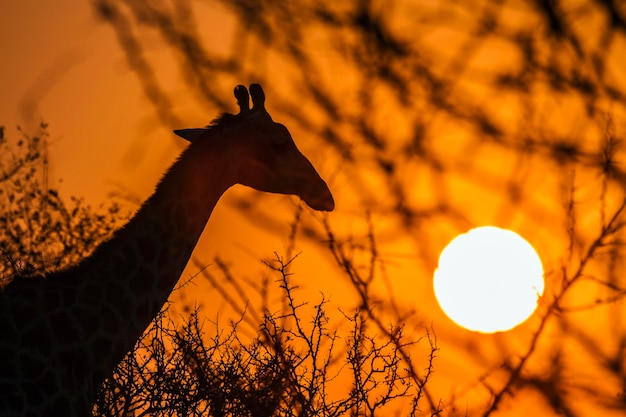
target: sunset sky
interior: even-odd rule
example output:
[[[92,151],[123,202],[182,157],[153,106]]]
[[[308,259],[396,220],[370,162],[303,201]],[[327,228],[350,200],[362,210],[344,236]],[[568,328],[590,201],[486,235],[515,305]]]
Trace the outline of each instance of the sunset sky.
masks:
[[[134,75],[127,65],[111,29],[97,20],[89,2],[62,2],[17,2],[2,3],[2,47],[3,56],[12,58],[4,60],[2,83],[3,98],[0,111],[8,134],[13,134],[16,124],[32,132],[42,120],[50,124],[50,148],[54,178],[63,181],[62,190],[85,197],[95,202],[103,200],[112,189],[114,181],[120,181],[134,189],[144,183],[143,179],[128,185],[129,178],[137,177],[136,167],[126,159],[134,141],[139,138],[144,141],[143,152],[158,158],[160,153],[177,140],[172,134],[171,140],[161,139],[168,133],[154,119],[154,112],[143,95]],[[144,194],[151,191],[152,185],[147,185]],[[153,176],[155,181],[161,174],[155,172]],[[163,161],[166,167],[170,161]]]
[[[493,416],[560,415],[622,415],[626,409],[625,362],[626,231],[614,226],[626,222],[626,214],[620,211],[626,195],[626,150],[618,143],[626,134],[626,24],[609,29],[609,11],[590,2],[570,2],[563,12],[569,25],[558,37],[538,7],[511,1],[500,7],[479,0],[466,7],[449,2],[396,2],[392,8],[374,2],[373,13],[392,29],[380,36],[362,37],[363,19],[354,24],[313,21],[314,13],[293,14],[293,21],[267,9],[268,34],[263,38],[262,22],[242,20],[241,11],[222,2],[190,2],[196,24],[190,30],[217,64],[201,68],[199,80],[185,70],[184,58],[171,47],[159,27],[138,24],[122,0],[109,1],[127,16],[167,103],[150,101],[129,56],[120,45],[114,25],[97,16],[93,2],[70,0],[62,2],[26,0],[0,3],[0,54],[2,58],[0,120],[8,138],[17,138],[16,125],[32,133],[42,120],[49,124],[50,184],[66,196],[81,196],[94,206],[105,202],[111,193],[130,193],[142,201],[149,196],[159,178],[187,144],[171,132],[172,128],[200,127],[223,111],[235,112],[234,84],[264,83],[270,115],[288,127],[296,143],[330,185],[338,208],[326,217],[304,209],[294,254],[302,251],[293,268],[306,299],[314,303],[321,292],[331,299],[334,310],[358,305],[357,292],[326,249],[324,221],[353,247],[355,262],[366,268],[369,254],[357,245],[368,241],[368,224],[373,227],[379,258],[371,288],[382,318],[393,321],[402,317],[416,339],[432,328],[440,348],[428,392],[444,402],[446,415],[483,415],[523,361],[520,379],[514,380]],[[443,313],[434,295],[432,279],[441,250],[456,236],[474,227],[492,225],[517,232],[535,248],[542,261],[547,286],[535,314],[510,332],[481,334],[458,327]],[[269,273],[260,261],[288,251],[290,227],[298,203],[296,198],[261,194],[238,187],[227,194],[213,215],[195,255],[206,265],[220,255],[244,281]],[[207,281],[201,281],[191,294],[180,295],[180,302],[208,304],[207,316],[234,314]],[[195,263],[187,267],[187,277],[199,272]],[[391,39],[402,39],[394,51]],[[240,60],[231,69],[233,55]]]

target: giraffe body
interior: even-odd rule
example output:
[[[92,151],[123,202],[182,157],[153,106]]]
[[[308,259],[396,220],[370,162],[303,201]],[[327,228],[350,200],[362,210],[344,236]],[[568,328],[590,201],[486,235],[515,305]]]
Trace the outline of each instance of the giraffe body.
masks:
[[[140,336],[164,304],[179,278],[214,208],[222,194],[234,184],[243,184],[261,191],[297,195],[314,209],[330,211],[335,207],[332,195],[309,161],[299,152],[286,128],[274,122],[264,108],[264,95],[260,86],[254,84],[249,87],[254,107],[249,110],[247,89],[240,85],[234,90],[241,111],[236,115],[226,114],[206,128],[174,131],[192,142],[158,184],[156,191],[142,206],[131,220],[78,265],[41,277],[14,279],[0,294],[0,416],[88,416],[98,388]]]

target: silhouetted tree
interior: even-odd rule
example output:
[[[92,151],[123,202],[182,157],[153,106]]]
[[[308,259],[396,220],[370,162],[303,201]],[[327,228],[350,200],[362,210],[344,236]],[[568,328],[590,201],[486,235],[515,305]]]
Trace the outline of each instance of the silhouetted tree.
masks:
[[[117,204],[113,203],[97,208],[85,204],[81,198],[70,197],[69,201],[62,199],[56,189],[48,184],[47,125],[43,122],[34,136],[18,129],[18,138],[13,141],[7,133],[0,137],[0,246],[0,286],[15,276],[42,274],[48,271],[72,265],[87,255],[100,243],[109,236],[124,219]]]
[[[407,415],[418,415],[425,382],[418,381],[413,374],[415,359],[406,357],[404,350],[421,341],[407,341],[403,333],[403,326],[389,328],[388,335],[373,335],[369,329],[370,316],[364,310],[343,316],[343,324],[336,327],[328,312],[328,301],[322,296],[316,305],[298,301],[294,278],[287,271],[292,260],[286,262],[277,255],[275,260],[267,265],[274,273],[288,303],[287,310],[279,314],[265,311],[256,336],[248,338],[238,329],[244,318],[224,330],[216,324],[213,336],[208,338],[199,311],[195,310],[181,328],[171,321],[166,308],[157,319],[103,387],[96,404],[95,415],[110,416],[128,415],[173,416],[178,415],[245,416],[256,417],[282,416]],[[428,352],[426,359],[425,379],[433,372],[433,363],[437,350],[435,336],[427,332]],[[437,415],[440,409],[428,415]]]

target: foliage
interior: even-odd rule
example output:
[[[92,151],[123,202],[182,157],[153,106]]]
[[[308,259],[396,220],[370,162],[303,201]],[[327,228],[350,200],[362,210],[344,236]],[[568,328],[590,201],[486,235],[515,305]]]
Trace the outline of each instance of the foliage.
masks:
[[[55,187],[49,187],[47,178],[48,172],[47,150],[48,128],[45,123],[41,123],[35,135],[30,135],[18,128],[18,140],[13,142],[3,135],[0,139],[0,219],[0,255],[3,262],[0,263],[0,286],[17,275],[24,276],[41,274],[73,264],[87,255],[101,242],[108,237],[123,218],[116,203],[95,209],[84,203],[81,198],[71,197],[68,202],[61,198]]]
[[[285,262],[277,255],[275,261],[268,265],[278,276],[277,282],[288,302],[287,311],[280,313],[265,311],[256,336],[247,341],[239,328],[243,318],[224,331],[216,323],[214,336],[207,341],[203,323],[197,309],[181,328],[177,327],[165,311],[156,319],[134,349],[119,366],[114,376],[105,383],[96,403],[95,415],[112,416],[131,414],[157,416],[191,415],[234,416],[297,416],[390,415],[417,415],[425,381],[418,380],[413,373],[414,360],[405,356],[404,351],[420,341],[407,341],[403,334],[403,326],[389,328],[389,334],[373,335],[369,328],[370,317],[365,310],[344,316],[344,323],[334,330],[328,312],[328,301],[323,297],[314,307],[298,301],[296,295],[297,288],[287,270],[293,259]],[[436,341],[432,333],[427,333],[429,348],[426,380],[433,370],[433,360],[437,351]],[[310,322],[304,318],[309,311],[312,315]],[[409,403],[407,411],[398,408]]]

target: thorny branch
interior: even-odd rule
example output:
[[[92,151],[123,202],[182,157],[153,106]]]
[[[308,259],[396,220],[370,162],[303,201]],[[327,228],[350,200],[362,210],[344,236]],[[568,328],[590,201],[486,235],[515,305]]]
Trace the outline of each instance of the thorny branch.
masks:
[[[120,366],[114,377],[107,381],[96,405],[96,415],[115,415],[120,412],[134,412],[138,415],[186,415],[297,416],[387,415],[395,407],[402,407],[398,399],[409,399],[412,408],[407,415],[417,415],[423,386],[417,386],[408,368],[415,366],[414,359],[405,357],[401,351],[420,341],[406,341],[401,328],[390,328],[388,334],[378,335],[369,331],[367,324],[371,317],[360,311],[345,317],[350,325],[347,338],[341,337],[339,329],[330,330],[329,303],[322,295],[321,302],[312,306],[311,322],[305,322],[305,310],[310,309],[308,303],[298,301],[292,274],[287,271],[295,258],[285,261],[277,254],[275,260],[266,264],[278,277],[276,281],[289,301],[287,310],[279,314],[266,311],[257,336],[250,339],[244,338],[238,330],[244,316],[226,332],[217,327],[213,337],[207,341],[197,309],[181,328],[177,328],[164,310]],[[431,349],[427,367],[427,375],[432,372],[436,348],[429,334]],[[353,387],[347,391],[341,388],[351,379]],[[346,348],[345,357],[341,352],[343,342]],[[430,414],[435,415],[441,410],[441,406]]]
[[[441,401],[435,402],[434,397],[427,389],[426,385],[430,376],[434,372],[433,364],[438,350],[434,330],[427,331],[426,335],[431,348],[428,366],[420,373],[411,360],[411,345],[400,343],[402,327],[388,327],[382,314],[377,313],[376,305],[381,302],[371,292],[371,286],[376,276],[381,262],[378,258],[375,242],[374,232],[372,223],[368,221],[368,231],[365,244],[363,245],[351,239],[344,241],[337,240],[327,219],[322,220],[327,236],[327,244],[336,262],[353,284],[358,294],[359,305],[358,309],[368,320],[373,322],[377,331],[381,331],[396,349],[394,353],[400,356],[407,364],[410,377],[417,387],[416,402],[424,396],[429,405],[431,412],[435,415],[441,411]],[[362,265],[357,263],[359,256],[364,254],[367,260]]]
[[[524,367],[536,349],[538,342],[544,331],[549,320],[563,311],[561,303],[566,296],[569,290],[579,281],[585,277],[585,269],[590,261],[593,260],[598,251],[610,244],[607,240],[612,238],[615,239],[620,231],[624,228],[625,224],[621,217],[626,207],[626,198],[615,211],[607,223],[603,224],[599,235],[589,246],[586,252],[580,260],[576,269],[568,276],[565,270],[562,281],[563,285],[555,295],[546,310],[536,331],[535,331],[526,351],[521,357],[517,366],[511,369],[509,378],[502,388],[495,392],[490,406],[483,416],[488,416],[497,409],[504,395],[510,394],[513,386],[518,383]],[[621,297],[626,296],[626,292],[622,290],[615,297]]]

